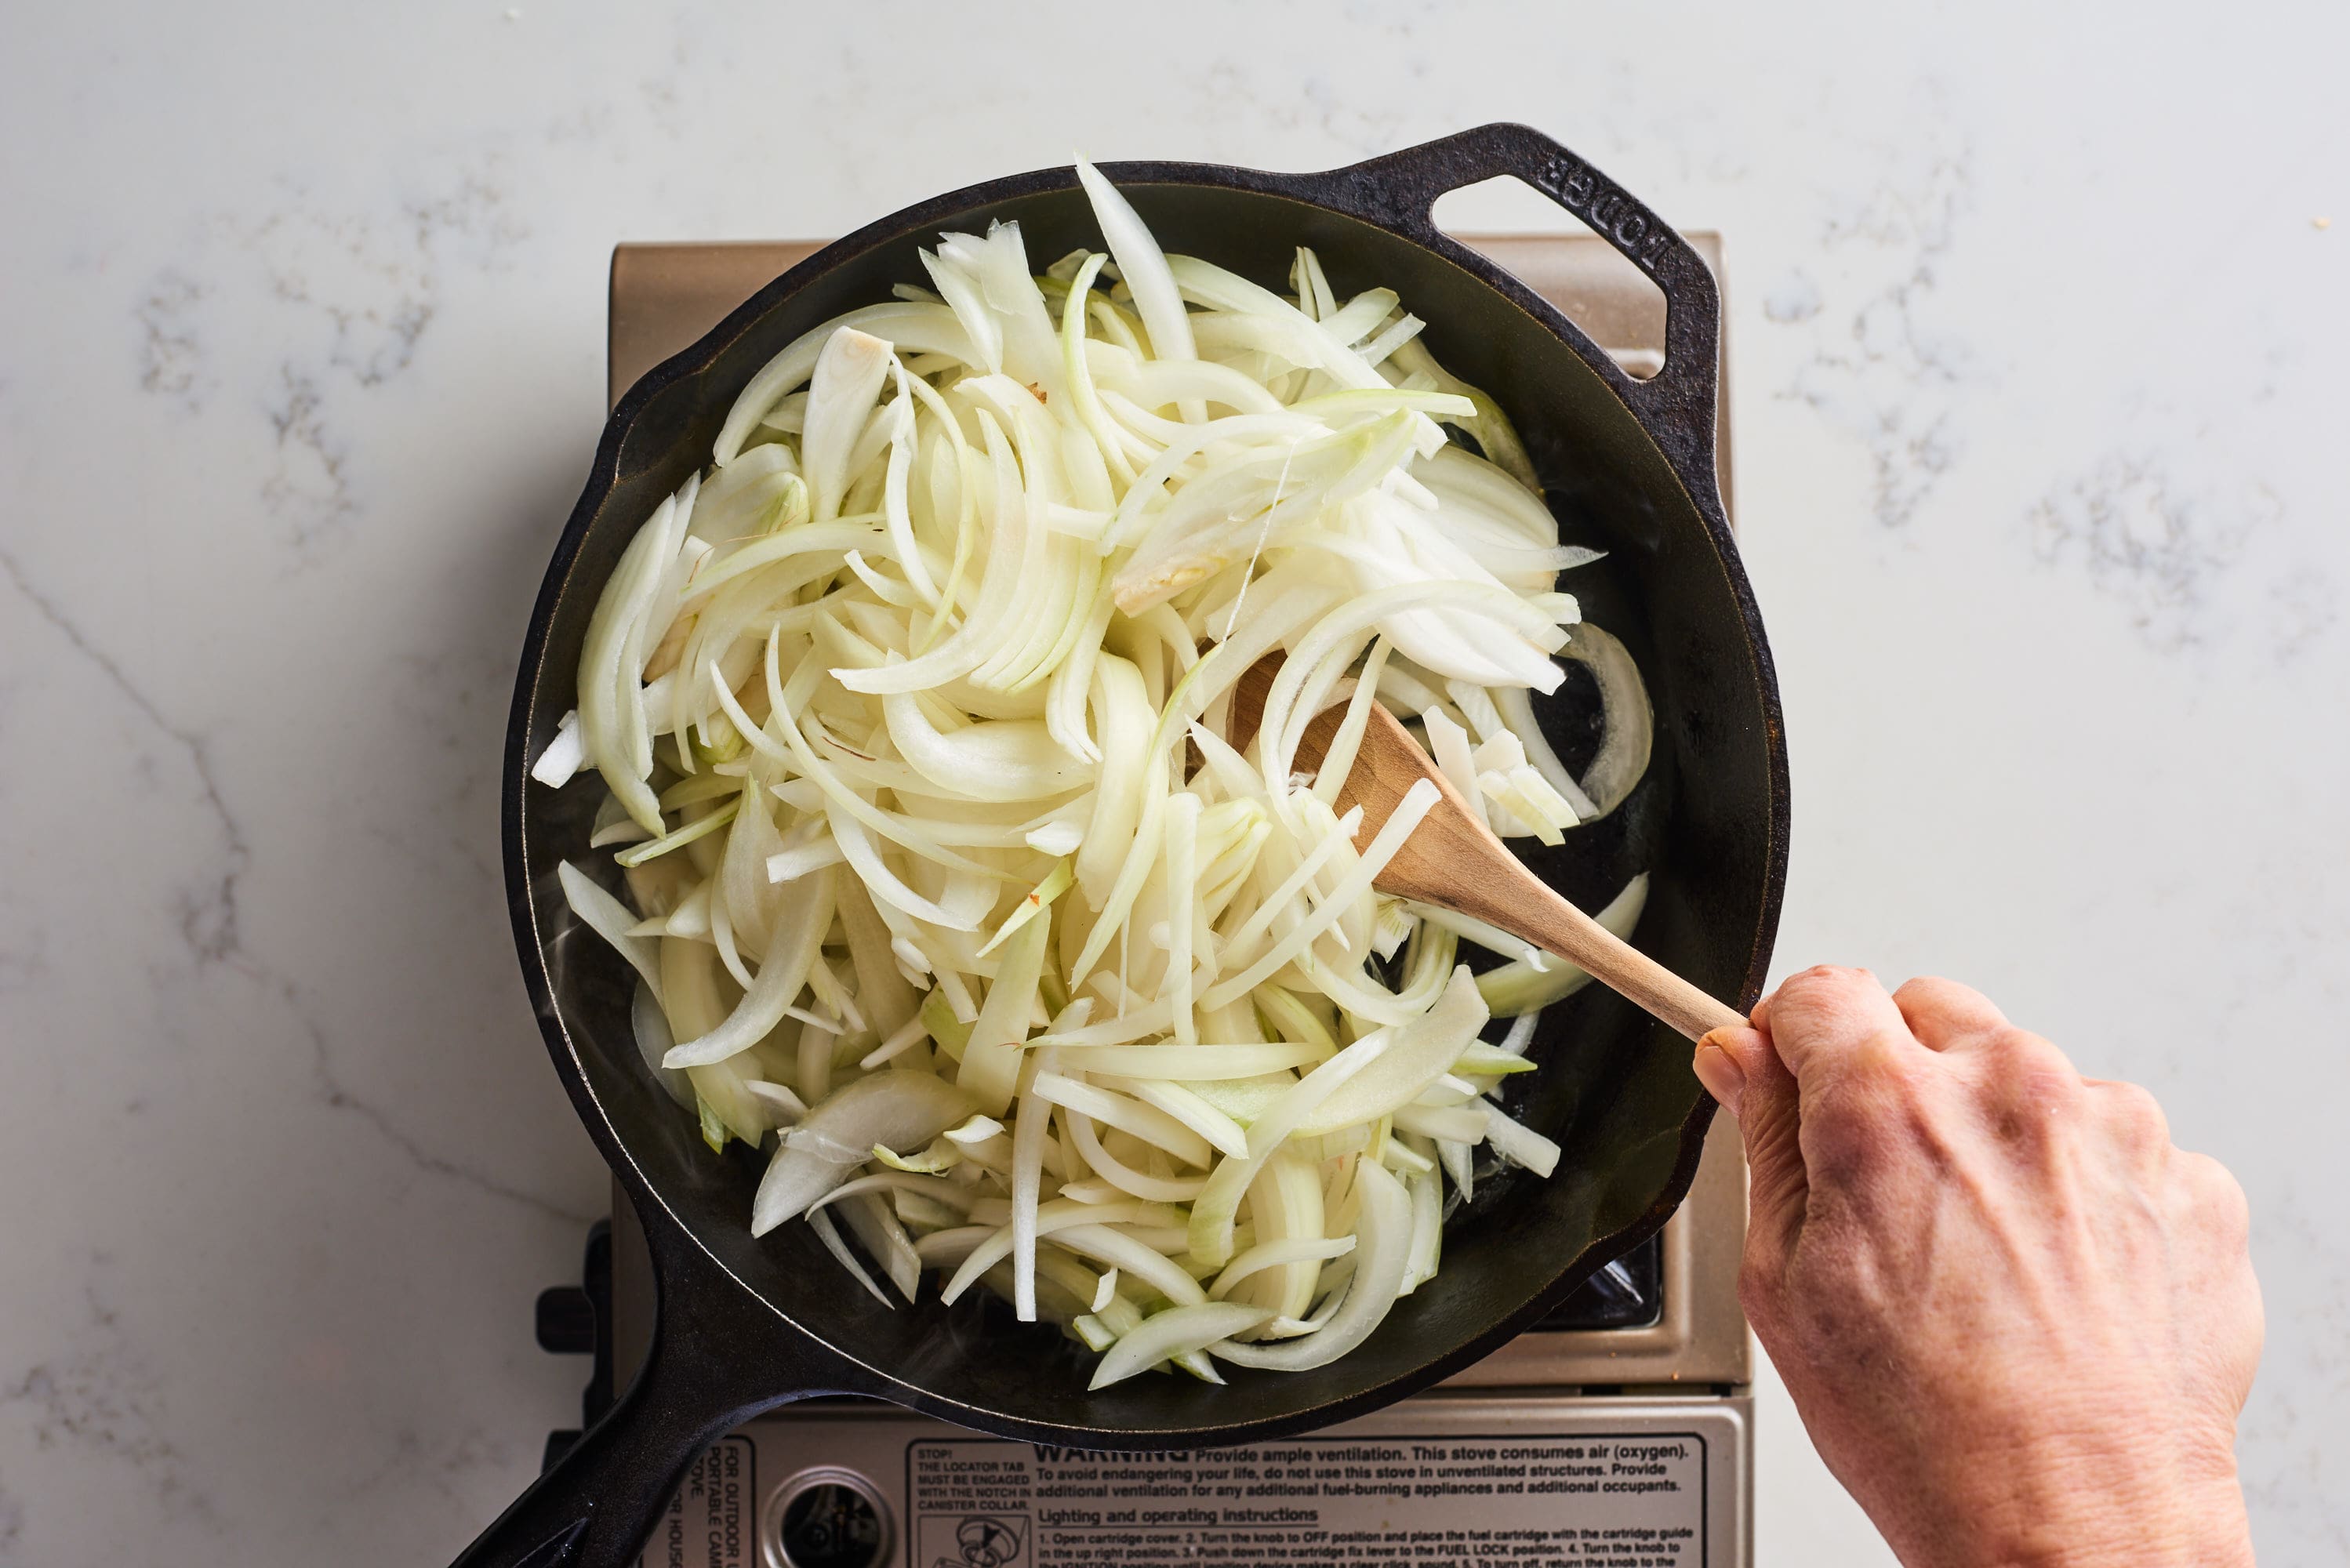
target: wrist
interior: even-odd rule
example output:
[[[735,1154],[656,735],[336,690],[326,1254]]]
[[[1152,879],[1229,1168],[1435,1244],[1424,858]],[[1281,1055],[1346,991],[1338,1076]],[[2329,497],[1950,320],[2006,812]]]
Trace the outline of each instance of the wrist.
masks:
[[[1907,1568],[2251,1568],[2254,1561],[2245,1505],[2230,1457],[2223,1467],[2162,1465],[2108,1453],[2100,1462],[2025,1458],[2027,1447],[1994,1478],[1980,1459],[1961,1475],[1944,1471],[1921,1486],[1889,1496],[1880,1491],[1869,1510]]]
[[[2168,1489],[2157,1495],[2121,1489],[2076,1495],[1994,1534],[1999,1539],[1963,1557],[1964,1568],[2254,1568],[2249,1522],[2240,1487],[2231,1474],[2225,1483]],[[1929,1552],[1921,1561],[1936,1561]]]
[[[2050,1542],[2044,1553],[2030,1561],[2032,1568],[2254,1568],[2248,1519],[2240,1490],[2231,1480],[2223,1491],[2216,1489],[2202,1496],[2179,1496],[2152,1517],[2088,1521],[2069,1542]]]

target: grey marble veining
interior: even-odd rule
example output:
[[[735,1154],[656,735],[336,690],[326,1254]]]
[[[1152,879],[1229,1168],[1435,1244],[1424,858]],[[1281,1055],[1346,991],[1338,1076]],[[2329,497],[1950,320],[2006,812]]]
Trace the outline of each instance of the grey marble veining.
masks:
[[[2350,26],[2339,6],[1978,6],[1938,19],[1884,6],[1573,10],[1528,4],[1074,6],[901,22],[869,8],[229,6],[90,5],[15,16],[0,72],[0,1042],[9,1072],[0,1105],[0,1568],[72,1568],[153,1552],[189,1563],[444,1561],[531,1473],[545,1429],[574,1420],[580,1370],[531,1346],[531,1296],[571,1272],[603,1176],[545,1062],[513,968],[496,857],[496,765],[521,625],[599,428],[604,261],[615,239],[822,235],[972,179],[1087,153],[1322,167],[1496,117],[1544,125],[1680,221],[1726,233],[1741,524],[1787,694],[1798,815],[1782,957],[1970,978],[2097,1071],[2152,1085],[2185,1143],[2227,1158],[2249,1188],[2272,1327],[2241,1450],[2265,1563],[2339,1563],[2350,1549],[2350,1262],[2335,1121],[2350,1076],[2329,1027],[2350,1004],[2350,740],[2349,543],[2335,473],[2350,311],[2350,133],[2336,80]],[[1759,1562],[1886,1561],[1765,1384]],[[1456,227],[1557,223],[1527,193],[1476,190],[1445,203]]]

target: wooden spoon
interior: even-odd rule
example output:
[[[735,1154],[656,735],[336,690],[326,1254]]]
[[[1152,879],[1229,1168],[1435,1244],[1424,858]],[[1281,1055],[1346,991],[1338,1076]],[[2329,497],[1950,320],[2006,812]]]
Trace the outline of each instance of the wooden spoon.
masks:
[[[1435,784],[1440,799],[1377,877],[1375,886],[1386,892],[1453,910],[1493,925],[1571,962],[1693,1041],[1716,1028],[1744,1026],[1746,1018],[1616,937],[1530,872],[1468,806],[1429,756],[1386,708],[1374,702],[1353,766],[1339,796],[1339,807],[1362,807],[1362,843],[1382,827],[1407,791],[1422,779]],[[1258,726],[1267,693],[1283,659],[1276,653],[1261,659],[1243,674],[1233,694],[1230,730],[1232,745],[1243,752]],[[1301,771],[1319,765],[1344,716],[1343,704],[1326,709],[1307,725],[1296,756]]]

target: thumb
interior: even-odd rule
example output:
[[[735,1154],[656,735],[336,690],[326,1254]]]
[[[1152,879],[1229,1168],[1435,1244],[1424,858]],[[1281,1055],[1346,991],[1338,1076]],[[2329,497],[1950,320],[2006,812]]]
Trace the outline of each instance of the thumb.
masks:
[[[1750,1171],[1750,1244],[1758,1241],[1774,1251],[1792,1245],[1804,1217],[1809,1189],[1800,1145],[1799,1095],[1796,1081],[1778,1054],[1769,1033],[1766,1027],[1721,1028],[1706,1034],[1698,1045],[1695,1065],[1701,1081],[1739,1120]]]

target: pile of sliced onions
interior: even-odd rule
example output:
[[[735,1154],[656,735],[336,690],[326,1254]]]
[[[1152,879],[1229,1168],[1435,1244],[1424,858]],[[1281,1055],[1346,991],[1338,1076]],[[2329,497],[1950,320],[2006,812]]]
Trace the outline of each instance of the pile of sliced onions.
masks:
[[[1300,249],[1286,297],[1194,257],[1166,255],[1118,192],[1079,167],[1107,245],[1034,271],[1016,224],[946,236],[922,257],[931,285],[829,321],[785,348],[743,390],[705,472],[661,504],[625,551],[591,618],[578,672],[578,703],[533,770],[549,786],[591,767],[610,790],[590,843],[616,847],[632,908],[573,865],[561,869],[572,908],[641,973],[636,1028],[649,1064],[720,1150],[731,1139],[774,1149],[749,1221],[757,1234],[797,1218],[885,1304],[937,1270],[946,1301],[982,1284],[1102,1353],[1095,1386],[1169,1366],[1218,1382],[1213,1359],[1278,1370],[1342,1356],[1439,1267],[1445,1215],[1498,1160],[1548,1175],[1560,1149],[1494,1103],[1505,1076],[1527,1070],[1535,1015],[1587,978],[1473,920],[1380,895],[1376,877],[1435,798],[1424,784],[1374,836],[1336,802],[1371,702],[1406,718],[1459,794],[1501,835],[1551,842],[1618,803],[1646,766],[1650,717],[1632,661],[1554,583],[1595,553],[1562,545],[1514,433],[1492,400],[1437,368],[1391,290],[1337,297],[1314,253]],[[1527,697],[1559,685],[1558,655],[1589,663],[1603,693],[1606,742],[1581,782],[1544,745]],[[1269,650],[1287,659],[1244,753],[1225,740],[1234,682]],[[1340,701],[1349,714],[1319,775],[1295,771],[1306,721]],[[1638,916],[1643,877],[1602,915],[1620,933]],[[1480,977],[1458,961],[1463,940],[1503,957]]]

